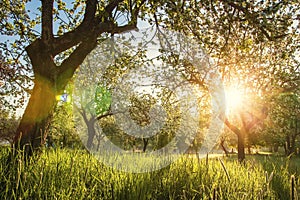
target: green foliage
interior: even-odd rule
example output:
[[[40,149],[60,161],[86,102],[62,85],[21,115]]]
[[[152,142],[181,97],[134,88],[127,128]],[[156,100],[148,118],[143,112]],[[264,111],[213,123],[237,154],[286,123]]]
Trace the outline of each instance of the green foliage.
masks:
[[[110,91],[106,88],[102,86],[98,85],[96,88],[95,94],[95,98],[94,101],[96,105],[95,111],[97,116],[101,115],[108,111],[110,107],[112,99],[112,97]]]
[[[1,79],[0,83],[1,87],[0,92],[0,103],[11,109],[19,108],[23,106],[30,90],[32,86],[32,74],[30,62],[24,50],[26,46],[37,38],[37,32],[35,29],[36,25],[40,23],[40,21],[36,15],[30,15],[26,8],[29,2],[28,0],[20,1],[15,1],[5,0],[0,2],[0,36],[1,40],[0,45],[0,75]],[[10,101],[7,99],[12,99],[15,101]]]
[[[153,136],[149,137],[149,144],[147,149],[159,149],[163,147],[167,144],[173,139],[180,124],[180,115],[179,110],[176,106],[171,97],[168,99],[163,99],[167,97],[163,95],[162,99],[157,100],[150,95],[146,94],[140,96],[131,96],[131,104],[129,110],[130,116],[135,123],[142,127],[150,124],[150,120],[149,111],[156,101],[161,101],[167,114],[166,117],[166,121],[162,128]],[[114,143],[118,146],[123,148],[127,150],[141,150],[143,147],[143,142],[144,142],[142,138],[136,138],[124,132],[116,122],[115,116],[111,116],[100,120],[100,125],[104,134]]]
[[[299,95],[291,93],[283,93],[274,99],[274,103],[272,108],[271,110],[270,117],[273,123],[273,127],[279,129],[280,132],[284,132],[287,134],[291,134],[293,133],[300,134],[300,128],[296,126],[299,124],[300,108],[300,99]]]
[[[265,142],[270,145],[274,144],[282,146],[286,148],[289,148],[296,153],[296,147],[300,148],[295,143],[299,141],[300,133],[300,123],[299,119],[300,113],[300,99],[298,93],[282,93],[272,99],[268,118],[263,127],[261,131],[263,132],[265,138]],[[289,147],[285,147],[288,143]]]
[[[49,128],[49,132],[47,140],[47,146],[50,147],[58,148],[63,147],[70,147],[75,148],[82,147],[82,144],[80,138],[79,138],[75,128],[73,116],[73,112],[72,105],[67,103],[61,103],[61,104],[57,106],[56,110],[55,110],[53,118]]]
[[[129,109],[130,114],[133,120],[136,121],[137,124],[143,127],[149,125],[151,120],[149,114],[151,107],[156,103],[156,99],[150,95],[148,94],[144,94],[140,97],[136,95],[131,97],[130,98],[131,104],[132,104]]]
[[[19,121],[16,117],[15,115],[11,115],[11,114],[9,111],[2,108],[0,114],[0,143],[3,142],[12,142],[12,140],[14,136],[15,130],[16,130],[19,123]]]
[[[217,159],[212,158],[207,161],[203,160],[198,161],[195,157],[191,157],[185,156],[180,159],[166,168],[157,171],[139,174],[120,172],[105,166],[89,154],[84,151],[76,150],[46,150],[40,158],[34,157],[26,164],[18,156],[9,163],[7,161],[10,152],[8,149],[0,148],[0,179],[1,183],[0,192],[1,199],[134,199],[212,199],[214,192],[218,199],[289,199],[290,175],[293,173],[298,181],[300,176],[296,170],[299,168],[299,159],[287,160],[282,157],[253,157],[243,165],[240,164],[236,161],[232,161],[233,158],[221,158],[224,165]],[[300,191],[299,180],[296,184],[298,192]]]

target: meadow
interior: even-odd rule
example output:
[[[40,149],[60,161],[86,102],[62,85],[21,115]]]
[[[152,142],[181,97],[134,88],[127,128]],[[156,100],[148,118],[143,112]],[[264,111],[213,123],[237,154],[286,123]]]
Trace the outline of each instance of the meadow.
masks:
[[[300,157],[292,157],[257,155],[247,156],[244,164],[239,163],[234,155],[230,157],[218,157],[198,160],[196,156],[184,156],[169,166],[157,171],[145,173],[128,173],[115,170],[104,165],[84,150],[58,149],[46,149],[39,155],[33,157],[30,161],[24,162],[21,153],[7,163],[11,153],[9,149],[0,147],[0,199],[115,199],[129,200],[142,199],[222,199],[234,200],[243,199],[247,200],[268,199],[297,199],[300,191]]]

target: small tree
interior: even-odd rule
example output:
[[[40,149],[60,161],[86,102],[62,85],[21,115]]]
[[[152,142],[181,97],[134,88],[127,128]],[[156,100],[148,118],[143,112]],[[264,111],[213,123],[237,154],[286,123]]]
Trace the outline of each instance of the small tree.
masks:
[[[296,152],[296,142],[300,135],[300,99],[298,93],[286,93],[278,96],[273,99],[273,100],[268,123],[266,123],[265,132],[268,137],[275,138],[278,140],[280,140],[276,143],[282,145],[285,150],[286,155],[290,155]]]
[[[72,104],[69,102],[67,102],[59,100],[60,101],[58,104],[56,108],[50,124],[49,131],[46,141],[47,146],[56,148],[63,147],[71,147],[69,148],[78,147],[82,148],[82,144],[80,139],[75,128],[75,127]]]
[[[2,108],[0,115],[0,143],[3,142],[7,142],[11,143],[13,141],[14,133],[16,130],[19,123],[19,121],[14,114],[12,116],[11,113],[9,111]]]

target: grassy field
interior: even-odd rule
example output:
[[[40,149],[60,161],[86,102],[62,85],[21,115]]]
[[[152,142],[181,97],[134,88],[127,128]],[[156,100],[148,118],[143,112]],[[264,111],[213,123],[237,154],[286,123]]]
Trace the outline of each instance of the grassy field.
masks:
[[[295,192],[299,194],[300,188],[300,158],[295,157],[288,159],[284,157],[276,156],[248,156],[245,164],[239,164],[236,160],[235,156],[227,158],[223,157],[219,158],[203,159],[199,162],[197,158],[193,158],[186,156],[166,168],[153,172],[139,174],[120,172],[105,166],[92,156],[83,150],[53,149],[45,150],[41,155],[26,163],[21,159],[16,159],[12,160],[10,165],[6,164],[9,154],[9,150],[5,148],[0,148],[0,199],[120,199],[124,200],[147,199],[225,199],[231,200],[242,199],[248,200],[253,199],[280,199],[284,200],[291,199],[291,175],[294,175],[296,184]]]

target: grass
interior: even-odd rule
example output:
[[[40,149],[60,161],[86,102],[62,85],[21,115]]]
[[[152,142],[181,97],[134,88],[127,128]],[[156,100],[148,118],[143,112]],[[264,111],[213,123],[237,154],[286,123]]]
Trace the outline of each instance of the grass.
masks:
[[[247,161],[242,165],[237,162],[235,157],[223,158],[212,158],[207,161],[205,159],[198,161],[197,158],[184,157],[167,167],[158,171],[146,173],[130,173],[120,172],[105,166],[91,155],[81,150],[58,149],[45,150],[41,155],[26,163],[20,158],[13,159],[9,165],[6,163],[10,152],[6,147],[0,150],[0,199],[121,199],[128,199],[132,200],[137,199],[227,199],[231,200],[242,199],[281,199],[283,200],[290,199],[290,177],[294,174],[297,189],[299,194],[299,180],[300,158],[287,158],[276,156],[251,156],[247,157]]]

